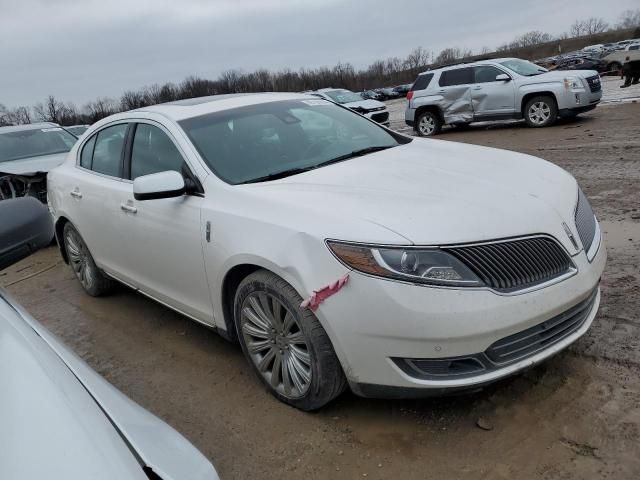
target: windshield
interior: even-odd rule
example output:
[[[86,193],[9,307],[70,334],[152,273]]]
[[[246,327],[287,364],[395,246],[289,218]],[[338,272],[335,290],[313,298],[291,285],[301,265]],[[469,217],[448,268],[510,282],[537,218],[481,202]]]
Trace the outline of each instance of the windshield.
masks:
[[[362,101],[362,97],[354,92],[347,90],[342,89],[338,90],[335,90],[323,92],[325,94],[338,104],[342,104]]]
[[[548,70],[535,64],[528,61],[515,59],[504,61],[499,63],[504,66],[518,74],[525,76],[531,76],[538,75],[542,73],[548,72]]]
[[[232,184],[246,183],[289,171],[293,174],[339,160],[353,153],[397,146],[398,142],[393,135],[369,120],[323,99],[272,102],[233,109],[184,120],[179,123],[214,173],[223,180]]]
[[[47,127],[39,129],[28,129],[4,133],[0,133],[0,162],[5,162],[40,156],[53,154],[67,152],[72,148],[77,139],[70,133],[59,127]]]

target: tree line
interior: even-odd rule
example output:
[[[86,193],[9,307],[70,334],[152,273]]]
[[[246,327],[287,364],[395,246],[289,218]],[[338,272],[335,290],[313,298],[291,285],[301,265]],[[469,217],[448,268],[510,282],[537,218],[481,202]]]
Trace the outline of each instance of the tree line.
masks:
[[[285,69],[274,71],[260,69],[247,73],[237,70],[227,70],[214,80],[191,76],[178,83],[153,84],[137,90],[128,90],[118,99],[102,97],[88,103],[81,108],[77,108],[73,103],[61,101],[52,95],[32,107],[22,106],[8,109],[0,103],[0,126],[24,124],[40,121],[53,122],[61,125],[90,124],[114,113],[166,102],[196,97],[221,94],[276,91],[299,92],[327,87],[339,87],[358,91],[413,82],[418,73],[430,67],[461,61],[473,57],[475,53],[470,49],[458,47],[445,48],[436,55],[422,47],[416,47],[405,58],[395,57],[375,61],[365,68],[357,70],[351,63],[339,63],[332,67],[304,68],[299,70]],[[540,31],[531,31],[523,34],[497,48],[496,52],[507,52],[574,37],[588,37],[607,31],[634,28],[640,28],[640,9],[623,11],[618,22],[612,27],[602,19],[593,17],[576,21],[571,27],[569,32],[556,36]],[[489,47],[482,47],[476,54],[487,55],[492,53]]]

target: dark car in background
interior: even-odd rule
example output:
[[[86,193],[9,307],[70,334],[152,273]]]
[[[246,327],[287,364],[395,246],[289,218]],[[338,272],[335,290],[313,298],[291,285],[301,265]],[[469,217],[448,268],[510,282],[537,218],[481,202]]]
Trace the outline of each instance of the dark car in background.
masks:
[[[557,70],[594,70],[600,73],[607,71],[607,62],[598,58],[588,57],[572,57],[559,60],[556,67]]]
[[[377,101],[383,100],[383,96],[373,90],[366,90],[360,93],[363,99],[379,100]]]
[[[390,87],[385,87],[387,88],[380,88],[375,90],[382,98],[382,100],[386,100],[395,99],[400,97],[400,94]]]
[[[393,89],[398,95],[402,97],[406,97],[412,86],[412,84],[404,84],[394,87]]]

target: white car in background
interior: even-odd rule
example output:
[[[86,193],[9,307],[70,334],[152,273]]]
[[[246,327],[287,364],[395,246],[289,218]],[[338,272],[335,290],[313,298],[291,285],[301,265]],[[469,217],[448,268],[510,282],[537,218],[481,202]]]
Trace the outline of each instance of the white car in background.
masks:
[[[389,112],[386,105],[380,101],[372,99],[366,99],[356,93],[346,89],[324,88],[310,93],[338,104],[350,109],[378,123],[389,126]]]
[[[0,384],[2,388],[0,398],[0,478],[8,480],[31,480],[35,479],[94,480],[217,480],[218,476],[210,462],[184,438],[169,426],[130,400],[90,368],[31,316],[0,287]],[[19,198],[0,202],[0,270],[7,267],[39,248],[49,245],[53,228],[49,211],[43,204],[32,198]]]
[[[356,394],[379,397],[422,396],[445,390],[473,389],[534,365],[568,346],[589,329],[600,303],[599,282],[607,258],[600,229],[587,199],[569,173],[541,159],[508,151],[400,135],[328,101],[300,94],[254,94],[204,97],[153,106],[108,117],[91,127],[70,153],[65,163],[50,173],[50,204],[62,253],[88,295],[106,294],[117,280],[240,343],[255,373],[278,399],[304,410],[318,409],[341,393],[347,384]]]

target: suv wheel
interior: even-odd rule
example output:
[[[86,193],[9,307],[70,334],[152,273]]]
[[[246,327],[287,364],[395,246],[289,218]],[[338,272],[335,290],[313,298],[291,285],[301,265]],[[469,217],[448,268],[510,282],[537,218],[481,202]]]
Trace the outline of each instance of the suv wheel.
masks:
[[[421,114],[418,118],[416,126],[416,130],[419,136],[423,137],[435,135],[439,133],[442,127],[442,123],[439,117],[436,113],[431,111],[428,111]]]
[[[339,395],[346,388],[346,380],[329,338],[312,311],[299,307],[303,300],[290,285],[278,276],[265,270],[260,270],[246,277],[240,284],[235,295],[234,316],[239,339],[244,353],[254,371],[274,396],[285,403],[306,411],[318,409]]]
[[[104,294],[111,290],[114,286],[115,282],[103,274],[96,265],[86,245],[77,230],[69,223],[64,226],[63,235],[64,247],[66,251],[69,263],[76,277],[87,294],[94,296],[99,296]]]
[[[524,117],[527,124],[531,127],[545,127],[551,125],[556,121],[558,113],[555,101],[552,97],[546,96],[537,96],[530,99],[525,106]]]

